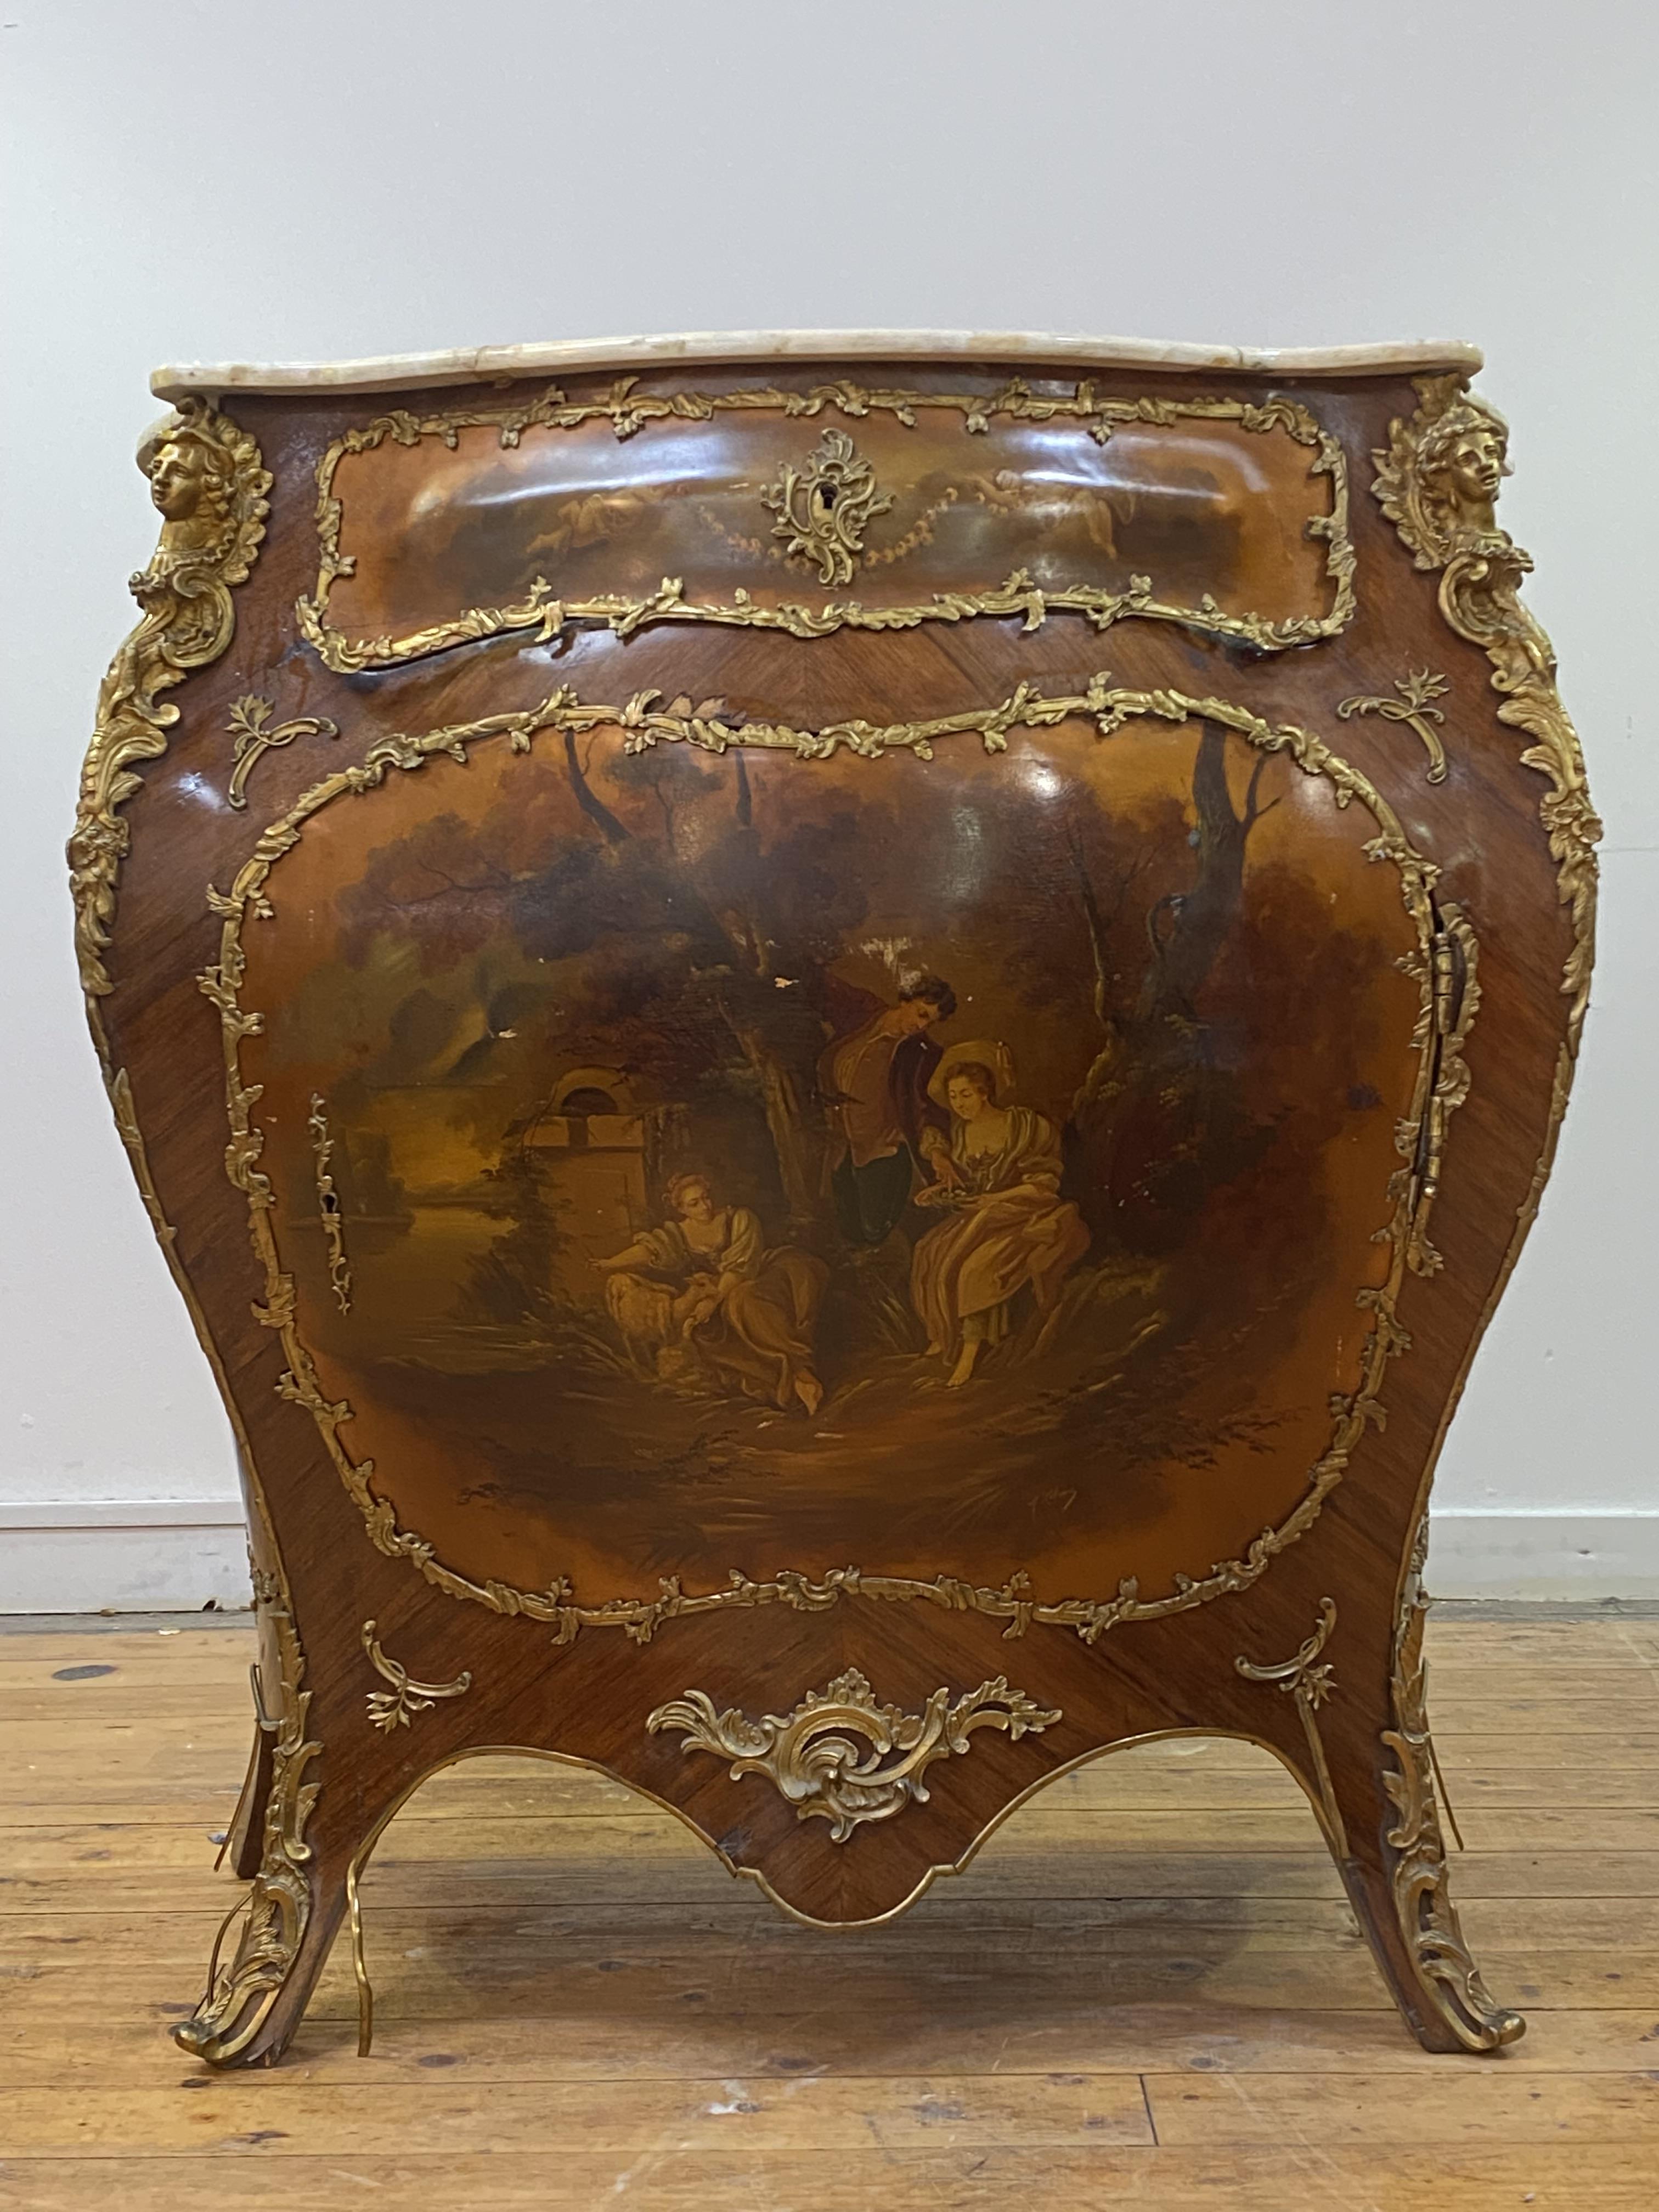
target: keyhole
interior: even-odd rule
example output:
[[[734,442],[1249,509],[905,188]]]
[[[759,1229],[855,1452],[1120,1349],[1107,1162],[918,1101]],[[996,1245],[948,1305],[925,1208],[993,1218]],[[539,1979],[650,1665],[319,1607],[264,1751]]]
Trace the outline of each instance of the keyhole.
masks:
[[[832,511],[836,504],[837,495],[836,488],[821,483],[817,489],[817,500],[821,509],[826,513]]]

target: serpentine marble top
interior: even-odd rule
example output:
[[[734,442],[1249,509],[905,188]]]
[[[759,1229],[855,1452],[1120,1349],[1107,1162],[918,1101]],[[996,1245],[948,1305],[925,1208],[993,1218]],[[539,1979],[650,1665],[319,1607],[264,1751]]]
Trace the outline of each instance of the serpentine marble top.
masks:
[[[379,356],[336,362],[227,362],[164,365],[151,374],[151,392],[164,401],[237,390],[276,394],[333,390],[380,391],[462,384],[497,378],[610,368],[641,370],[665,363],[710,363],[755,360],[963,358],[1043,365],[1239,372],[1283,375],[1363,376],[1395,371],[1478,370],[1484,365],[1480,349],[1463,341],[1405,342],[1306,349],[1261,349],[1139,339],[1001,331],[863,330],[696,333],[561,341]]]

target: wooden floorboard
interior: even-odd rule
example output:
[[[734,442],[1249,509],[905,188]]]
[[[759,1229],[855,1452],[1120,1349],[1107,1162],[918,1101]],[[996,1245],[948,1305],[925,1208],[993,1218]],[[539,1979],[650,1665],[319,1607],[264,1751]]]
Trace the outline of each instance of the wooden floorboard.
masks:
[[[166,2029],[191,2009],[214,1925],[237,1888],[211,1862],[234,1803],[248,1734],[246,1628],[9,1634],[0,1640],[0,2206],[7,2212],[150,2212],[228,2198],[250,2209],[670,2207],[859,2212],[881,2208],[1135,2205],[1156,2212],[1653,2212],[1659,2171],[1659,1620],[1455,1620],[1431,1627],[1432,1692],[1443,1760],[1469,1849],[1454,1869],[1467,1928],[1495,1993],[1528,2011],[1528,2037],[1492,2060],[1427,2057],[1390,2008],[1296,1784],[1265,1754],[1237,1741],[1149,1745],[1065,1778],[1010,1820],[969,1868],[894,1924],[836,1937],[799,1929],[724,1874],[675,1821],[598,1776],[540,1762],[471,1761],[431,1783],[389,1829],[364,1887],[378,2031],[372,2057],[356,2057],[356,1989],[342,1948],[287,2062],[274,2072],[213,2076],[178,2053]]]

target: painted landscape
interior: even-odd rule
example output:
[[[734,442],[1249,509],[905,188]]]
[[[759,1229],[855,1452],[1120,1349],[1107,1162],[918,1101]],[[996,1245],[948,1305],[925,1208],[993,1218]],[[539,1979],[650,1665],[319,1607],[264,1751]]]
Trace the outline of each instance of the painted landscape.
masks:
[[[1356,1290],[1378,1277],[1395,1123],[1411,1098],[1417,988],[1396,964],[1416,944],[1393,868],[1363,857],[1364,823],[1321,783],[1208,725],[1016,739],[995,759],[964,738],[932,759],[825,762],[669,744],[628,756],[615,733],[541,735],[527,757],[487,746],[333,807],[271,874],[275,920],[252,933],[246,1001],[267,1015],[245,1065],[259,1082],[282,1244],[325,1386],[355,1408],[344,1441],[452,1564],[532,1585],[576,1562],[599,1594],[793,1565],[1001,1576],[1057,1550],[1201,1573],[1291,1504],[1329,1430],[1329,1394],[1354,1385],[1364,1327]],[[314,1174],[315,1127],[325,1127],[349,1291],[333,1296]]]

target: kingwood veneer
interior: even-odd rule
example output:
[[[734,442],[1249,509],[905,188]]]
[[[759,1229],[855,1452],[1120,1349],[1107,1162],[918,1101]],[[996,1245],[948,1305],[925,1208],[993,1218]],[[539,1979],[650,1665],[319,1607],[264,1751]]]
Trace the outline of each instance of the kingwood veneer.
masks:
[[[70,853],[83,985],[121,1137],[237,1429],[248,1499],[260,1641],[254,1753],[234,1843],[249,1897],[181,2042],[214,2063],[270,2061],[289,2039],[380,1830],[423,1776],[472,1750],[511,1746],[595,1765],[662,1802],[791,1912],[833,1924],[896,1913],[1048,1778],[1116,1743],[1190,1731],[1255,1738],[1301,1781],[1401,2012],[1431,2049],[1491,2049],[1522,2028],[1483,1988],[1449,1899],[1423,1686],[1421,1565],[1429,1476],[1468,1364],[1535,1211],[1567,1096],[1589,976],[1596,827],[1547,641],[1516,597],[1527,562],[1493,519],[1507,441],[1458,347],[1270,356],[1085,342],[868,335],[550,348],[301,370],[188,369],[155,380],[177,411],[141,447],[162,533],[101,699]]]

